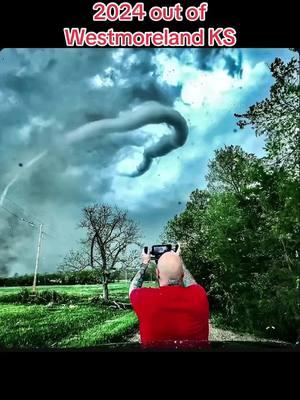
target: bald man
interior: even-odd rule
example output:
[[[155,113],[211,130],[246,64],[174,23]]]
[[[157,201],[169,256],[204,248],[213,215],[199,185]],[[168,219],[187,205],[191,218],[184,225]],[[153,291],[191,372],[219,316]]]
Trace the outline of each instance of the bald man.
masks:
[[[173,251],[164,253],[159,259],[157,264],[156,273],[159,288],[142,288],[144,276],[151,259],[150,250],[147,254],[142,252],[142,264],[140,269],[133,279],[130,286],[129,293],[130,300],[134,310],[139,320],[141,341],[144,347],[165,348],[199,348],[208,346],[209,320],[209,306],[207,296],[203,287],[198,284],[190,273],[186,268],[180,255],[180,246],[176,252]]]

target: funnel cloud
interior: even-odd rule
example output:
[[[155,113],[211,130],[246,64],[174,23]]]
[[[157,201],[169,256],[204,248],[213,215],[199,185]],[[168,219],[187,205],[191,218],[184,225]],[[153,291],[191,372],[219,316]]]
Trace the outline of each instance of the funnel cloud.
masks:
[[[173,135],[164,136],[156,143],[144,150],[143,159],[141,163],[133,173],[126,175],[132,177],[141,176],[149,169],[154,158],[161,157],[167,154],[173,150],[184,145],[188,135],[188,129],[187,122],[180,113],[169,107],[160,104],[156,102],[148,102],[138,107],[133,111],[127,111],[120,116],[114,119],[106,119],[89,123],[82,126],[67,134],[64,139],[65,143],[68,145],[86,140],[103,135],[112,134],[118,132],[126,132],[138,129],[148,124],[158,124],[165,123],[174,128]]]
[[[11,276],[15,274],[34,273],[39,224],[43,222],[43,242],[41,247],[40,272],[54,272],[70,250],[79,248],[85,232],[78,227],[82,214],[82,208],[93,203],[116,205],[123,209],[139,224],[144,236],[143,241],[149,246],[157,241],[167,221],[183,210],[189,195],[196,188],[204,188],[207,163],[216,148],[228,144],[240,145],[250,153],[261,154],[264,140],[235,130],[234,113],[241,113],[258,100],[267,96],[273,80],[267,68],[276,56],[288,60],[292,54],[286,49],[227,49],[151,48],[147,49],[111,48],[75,48],[71,49],[2,49],[0,53],[0,276]]]

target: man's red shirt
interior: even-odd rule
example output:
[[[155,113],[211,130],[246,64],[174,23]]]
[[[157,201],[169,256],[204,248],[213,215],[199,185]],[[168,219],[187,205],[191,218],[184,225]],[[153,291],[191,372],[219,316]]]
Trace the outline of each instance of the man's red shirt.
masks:
[[[130,300],[139,320],[141,341],[144,346],[156,347],[192,347],[204,345],[208,343],[209,326],[209,306],[207,296],[203,287],[197,284],[186,287],[180,286],[165,286],[157,288],[138,288],[133,290],[130,295]]]

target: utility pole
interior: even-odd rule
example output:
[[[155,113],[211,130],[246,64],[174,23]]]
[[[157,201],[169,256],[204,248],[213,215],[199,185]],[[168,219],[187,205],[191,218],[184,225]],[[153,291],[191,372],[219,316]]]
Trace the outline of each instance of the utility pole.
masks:
[[[43,224],[40,224],[39,233],[38,244],[37,249],[36,260],[34,276],[32,291],[35,295],[36,290],[37,272],[38,272],[39,262],[40,255],[41,241],[43,232],[42,231]]]

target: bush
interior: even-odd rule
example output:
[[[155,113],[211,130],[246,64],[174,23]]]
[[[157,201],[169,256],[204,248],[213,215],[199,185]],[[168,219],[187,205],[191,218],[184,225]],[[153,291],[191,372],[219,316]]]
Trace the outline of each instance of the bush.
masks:
[[[37,281],[37,285],[64,285],[87,284],[100,284],[102,281],[100,272],[96,270],[87,269],[77,272],[68,272],[50,273],[38,274]],[[21,276],[15,275],[15,276],[6,278],[0,277],[0,287],[30,286],[32,285],[33,281],[33,275],[31,274],[19,275]],[[118,270],[109,277],[109,283],[113,283],[118,277]]]
[[[80,300],[80,296],[76,296],[49,290],[38,292],[34,295],[29,289],[22,289],[19,293],[13,294],[8,295],[1,297],[1,302],[4,303],[32,304],[45,304],[43,305],[52,304],[71,304],[79,300]]]

